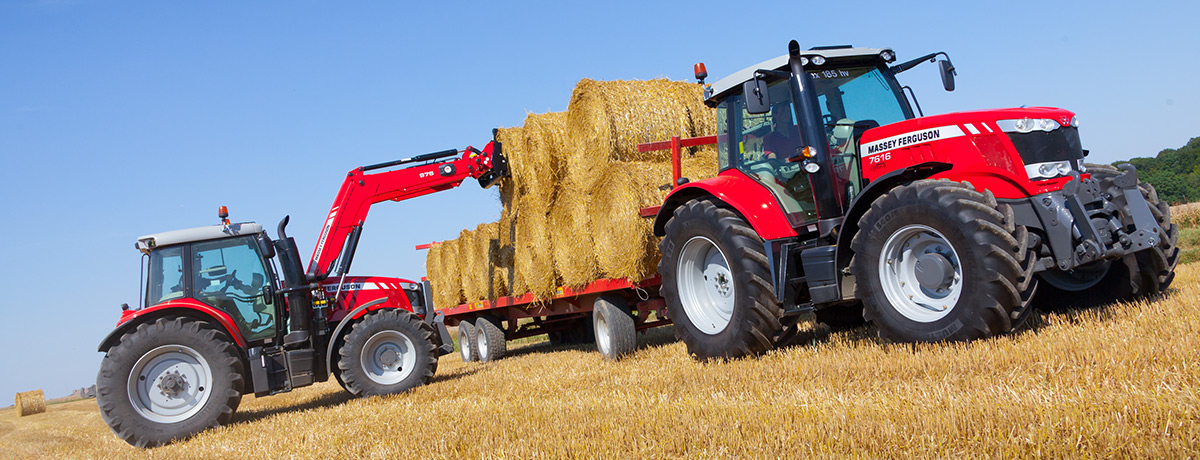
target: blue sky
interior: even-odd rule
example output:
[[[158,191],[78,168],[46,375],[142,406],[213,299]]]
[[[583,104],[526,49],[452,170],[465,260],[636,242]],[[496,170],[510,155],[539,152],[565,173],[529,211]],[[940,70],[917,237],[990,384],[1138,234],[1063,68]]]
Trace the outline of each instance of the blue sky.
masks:
[[[1179,147],[1200,133],[1196,19],[1200,14],[1197,2],[855,2],[758,2],[554,2],[519,4],[504,2],[146,2],[2,0],[0,4],[0,180],[8,224],[0,227],[7,292],[0,304],[10,323],[0,338],[0,396],[42,387],[50,398],[93,383],[101,356],[94,348],[117,321],[120,303],[137,304],[140,256],[132,247],[137,235],[216,223],[216,207],[228,205],[234,221],[255,220],[271,229],[286,214],[303,253],[309,253],[344,173],[354,167],[432,151],[487,143],[491,127],[519,125],[527,112],[563,111],[578,79],[690,79],[693,62],[704,61],[713,79],[784,52],[790,38],[806,46],[837,44],[894,48],[902,61],[933,51],[948,51],[959,71],[957,91],[942,92],[934,66],[921,66],[902,75],[902,81],[913,87],[926,113],[1028,105],[1058,106],[1077,111],[1092,161],[1109,162]],[[373,208],[355,262],[356,273],[418,278],[424,274],[424,253],[413,245],[455,236],[460,229],[499,218],[496,194],[469,182],[457,190]]]

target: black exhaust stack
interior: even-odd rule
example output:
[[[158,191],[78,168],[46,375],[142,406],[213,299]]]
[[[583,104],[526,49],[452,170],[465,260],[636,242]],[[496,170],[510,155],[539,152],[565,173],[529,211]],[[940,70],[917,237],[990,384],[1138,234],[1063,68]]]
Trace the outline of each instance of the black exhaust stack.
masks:
[[[311,287],[305,274],[295,241],[286,235],[285,228],[291,216],[285,216],[279,224],[277,230],[278,238],[274,243],[284,277],[283,283],[284,289],[280,292],[286,294],[289,314],[289,332],[284,339],[284,345],[288,348],[293,348],[307,343],[311,336],[312,310]]]
[[[832,176],[833,172],[833,163],[824,131],[824,125],[812,78],[810,74],[804,70],[801,60],[800,47],[797,41],[792,40],[788,47],[791,76],[789,82],[798,117],[797,121],[801,136],[801,144],[812,149],[812,157],[806,161],[818,164],[820,169],[814,173],[808,173],[819,218],[818,225],[821,235],[826,235],[841,223],[841,211],[834,193]]]

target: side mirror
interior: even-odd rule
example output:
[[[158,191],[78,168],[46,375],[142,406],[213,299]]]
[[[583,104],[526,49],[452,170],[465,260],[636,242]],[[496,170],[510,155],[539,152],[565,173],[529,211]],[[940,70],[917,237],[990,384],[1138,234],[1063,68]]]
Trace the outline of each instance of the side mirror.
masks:
[[[256,241],[259,247],[260,252],[262,253],[263,257],[269,259],[275,257],[275,250],[270,238],[266,236],[265,232],[260,234]]]
[[[942,81],[945,90],[952,92],[955,88],[955,83],[954,79],[956,72],[954,67],[951,62],[947,59],[938,62]]]
[[[747,112],[751,114],[762,114],[770,112],[771,106],[767,85],[765,81],[759,78],[755,78],[743,83],[742,88],[745,100]]]

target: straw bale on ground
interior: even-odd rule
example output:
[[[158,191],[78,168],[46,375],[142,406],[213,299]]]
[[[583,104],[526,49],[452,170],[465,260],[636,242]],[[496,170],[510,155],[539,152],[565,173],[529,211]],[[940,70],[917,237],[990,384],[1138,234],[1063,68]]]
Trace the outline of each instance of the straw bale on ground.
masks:
[[[39,389],[31,391],[15,393],[15,403],[19,416],[24,416],[42,413],[46,411],[46,407],[43,390]]]

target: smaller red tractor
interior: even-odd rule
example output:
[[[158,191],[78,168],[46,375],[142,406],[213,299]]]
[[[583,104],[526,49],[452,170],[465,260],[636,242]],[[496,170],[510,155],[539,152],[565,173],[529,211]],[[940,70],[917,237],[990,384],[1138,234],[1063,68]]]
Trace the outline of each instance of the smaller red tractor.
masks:
[[[106,353],[97,378],[98,403],[103,419],[118,436],[136,446],[157,446],[230,421],[244,393],[262,396],[285,392],[333,377],[353,395],[394,394],[427,383],[436,371],[438,357],[454,350],[442,316],[433,312],[429,285],[402,279],[347,275],[371,204],[386,201],[400,201],[456,187],[471,176],[486,188],[507,175],[507,164],[498,142],[492,141],[483,149],[448,150],[350,170],[328,215],[306,272],[294,241],[285,234],[288,216],[280,222],[274,242],[258,223],[228,223],[226,209],[221,206],[219,225],[158,233],[138,238],[136,248],[143,253],[144,296],[140,310],[125,306],[116,327],[102,342],[98,351]],[[408,164],[412,166],[380,172],[370,171]]]
[[[1140,182],[1133,166],[1085,165],[1075,114],[1065,109],[1042,107],[997,109],[924,116],[895,77],[923,62],[939,62],[945,90],[953,90],[955,71],[948,58],[937,61],[940,51],[895,65],[896,54],[889,49],[836,46],[803,50],[792,40],[788,54],[742,69],[706,88],[705,102],[716,109],[719,176],[694,182],[681,179],[659,210],[653,227],[661,239],[661,293],[677,331],[693,355],[701,359],[745,356],[763,352],[795,338],[799,315],[812,312],[818,320],[837,326],[873,321],[882,337],[903,342],[959,341],[995,336],[1021,327],[1034,305],[1091,304],[1156,294],[1168,289],[1178,257],[1177,229],[1151,185]],[[707,73],[699,63],[695,74],[702,84]]]

